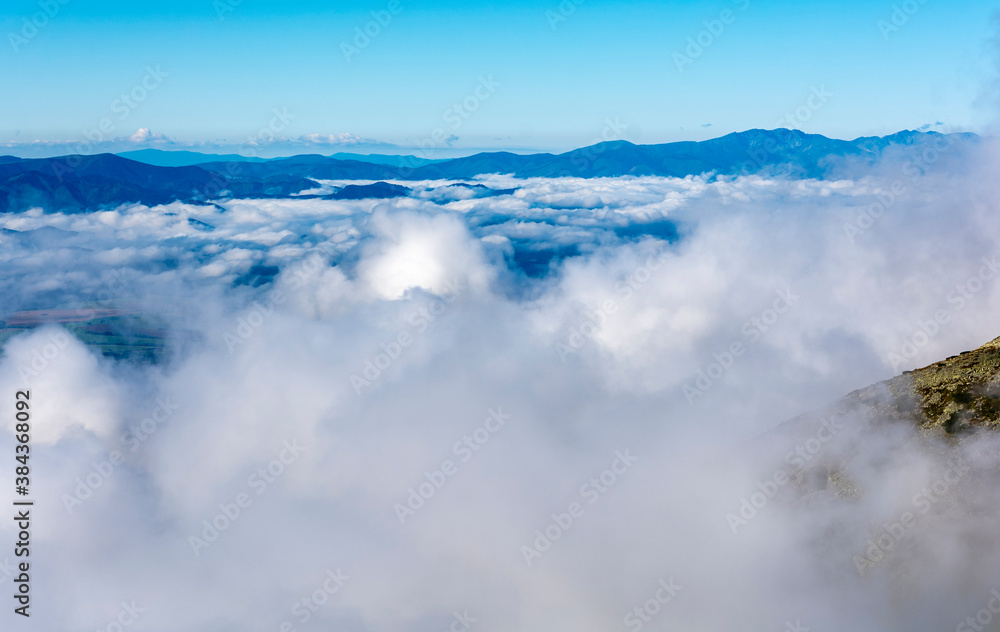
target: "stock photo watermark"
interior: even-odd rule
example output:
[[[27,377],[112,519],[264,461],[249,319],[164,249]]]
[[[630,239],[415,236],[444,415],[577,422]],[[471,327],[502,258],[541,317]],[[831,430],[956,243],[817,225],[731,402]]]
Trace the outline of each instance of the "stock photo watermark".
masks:
[[[963,282],[955,285],[955,289],[949,292],[945,298],[948,307],[936,310],[932,318],[918,320],[918,326],[910,335],[906,336],[901,346],[887,354],[887,359],[895,372],[901,371],[913,359],[917,356],[920,350],[939,334],[944,326],[952,322],[953,318],[958,314],[994,280],[1000,272],[1000,255],[992,254],[981,258],[983,265],[979,267],[975,275],[971,275]]]
[[[818,456],[843,430],[843,419],[838,415],[832,415],[821,420],[818,428],[814,435],[787,452],[784,461],[789,465],[789,469],[779,468],[768,478],[756,483],[756,491],[740,499],[738,509],[724,516],[732,533],[736,534],[760,513],[778,493],[780,489],[789,484],[794,478],[796,473],[809,468]]]
[[[99,150],[99,144],[114,139],[118,124],[126,121],[137,108],[148,99],[150,95],[160,87],[169,74],[158,66],[146,66],[144,76],[130,89],[122,93],[110,103],[110,111],[118,117],[103,117],[94,127],[82,130],[81,134],[84,140],[74,146],[74,153],[62,160],[54,162],[52,166],[53,172],[62,181],[65,175],[83,164],[83,157],[94,153]],[[146,140],[144,136],[149,134],[148,128],[137,131],[135,140]]]
[[[267,124],[258,129],[256,133],[250,136],[240,145],[238,153],[251,158],[259,158],[260,148],[274,142],[278,138],[278,134],[286,129],[296,116],[288,111],[287,107],[278,108],[276,107],[271,110],[272,115]],[[207,198],[216,198],[223,194],[229,185],[229,178],[239,177],[245,167],[245,162],[236,160],[226,162],[225,167],[220,171],[212,171],[212,179],[206,184],[202,193]]]
[[[741,135],[753,141],[763,136],[763,141],[759,144],[752,144],[746,151],[750,160],[742,164],[740,169],[742,173],[754,173],[767,165],[771,157],[781,155],[782,151],[793,148],[798,140],[797,129],[801,124],[807,122],[828,103],[834,94],[822,84],[818,86],[811,86],[808,95],[802,104],[787,112],[774,123],[775,130],[770,133],[762,133],[757,130],[740,132]]]
[[[905,0],[902,2],[893,4],[891,14],[886,18],[880,19],[875,23],[882,36],[884,41],[888,41],[891,35],[901,30],[928,0]]]
[[[562,0],[556,8],[546,10],[544,15],[551,30],[555,32],[560,24],[567,21],[571,16],[575,14],[578,8],[586,2],[586,0]]]
[[[666,579],[661,579],[658,583],[655,593],[648,599],[630,609],[623,618],[623,622],[630,632],[641,632],[647,625],[653,621],[666,605],[670,604],[684,586],[676,584],[673,577]]]
[[[307,624],[344,585],[351,577],[345,573],[338,567],[336,570],[328,569],[320,584],[315,590],[299,599],[291,608],[291,614],[301,626]],[[297,629],[292,621],[283,621],[279,627],[279,632],[297,632]]]
[[[274,313],[276,308],[286,302],[286,297],[283,291],[279,289],[275,289],[259,301],[253,301],[247,310],[237,318],[235,327],[230,331],[226,331],[222,338],[226,345],[228,352],[232,354],[252,337],[257,330],[261,328]]]
[[[219,20],[224,21],[227,16],[235,12],[236,8],[243,4],[243,0],[214,0],[213,7]]]
[[[426,137],[418,141],[415,145],[416,149],[412,158],[431,159],[433,155],[433,150],[448,146],[453,141],[457,139],[455,134],[472,115],[479,110],[484,103],[489,100],[503,84],[495,80],[492,74],[485,77],[479,76],[477,85],[466,97],[446,108],[442,115],[442,120],[448,125],[447,129],[443,127],[437,127]],[[409,176],[420,164],[411,159],[403,161],[402,165],[398,168],[399,175],[404,178]]]
[[[197,535],[189,535],[188,540],[194,556],[198,557],[241,518],[254,503],[254,497],[249,494],[251,490],[255,496],[260,496],[286,472],[286,468],[296,462],[306,448],[296,440],[285,441],[280,452],[270,461],[249,475],[244,486],[249,490],[238,493],[231,502],[223,502],[218,505],[219,512],[202,522],[202,531]]]
[[[60,329],[49,333],[47,337],[48,341],[32,349],[30,355],[30,363],[18,365],[18,372],[22,382],[26,386],[30,386],[33,378],[37,377],[49,367],[51,363],[57,359],[63,349],[69,346],[71,337],[65,330]]]
[[[853,562],[859,575],[864,576],[882,562],[907,533],[917,526],[919,517],[928,514],[935,505],[945,499],[970,469],[970,463],[959,457],[950,462],[941,476],[914,494],[911,499],[913,510],[904,511],[894,519],[882,524],[879,530],[867,540],[864,552],[853,556]]]
[[[83,477],[76,477],[76,486],[72,494],[63,494],[61,499],[68,514],[71,514],[94,494],[112,476],[116,469],[125,463],[125,453],[119,450],[112,450],[103,460],[91,462],[91,470]],[[130,453],[134,453],[152,436],[158,431],[159,427],[168,421],[180,407],[170,395],[156,399],[156,406],[150,414],[137,423],[131,424],[127,431],[120,436],[120,442]]]
[[[685,67],[692,64],[723,35],[726,29],[737,21],[739,13],[727,8],[722,10],[715,18],[703,20],[702,24],[704,28],[694,35],[687,38],[687,45],[682,52],[674,52],[672,57],[677,71],[683,74]],[[751,4],[750,0],[732,0],[739,11],[745,11]]]
[[[371,18],[365,24],[354,28],[354,38],[350,41],[341,41],[340,48],[346,62],[350,63],[354,57],[361,54],[373,41],[381,35],[383,31],[403,9],[400,0],[390,0],[384,9],[370,11]]]
[[[595,504],[605,494],[638,462],[638,457],[633,456],[626,450],[616,450],[614,459],[608,467],[579,487],[579,495],[586,503],[579,501],[571,501],[564,512],[553,512],[550,516],[552,521],[541,529],[534,531],[535,539],[529,544],[524,544],[519,549],[528,568],[546,552],[585,515],[587,506]]]
[[[613,299],[607,299],[601,303],[598,309],[586,311],[579,325],[571,327],[564,341],[557,341],[554,347],[561,361],[565,364],[569,355],[576,353],[585,346],[587,342],[595,337],[611,315],[616,314],[624,303],[628,302],[653,276],[655,272],[661,269],[669,256],[667,252],[659,255],[647,257],[643,265],[637,267],[616,284],[615,290],[620,298],[620,302]]]
[[[887,188],[878,192],[876,201],[862,208],[854,220],[843,224],[844,233],[850,243],[855,243],[858,237],[869,231],[884,214],[896,205],[898,201],[907,191],[907,184],[903,179],[897,178],[891,182]],[[905,161],[901,171],[912,183],[917,183],[926,170],[938,163],[944,151],[954,145],[953,135],[936,135],[921,148],[917,159]]]
[[[447,282],[445,291],[440,296],[434,296],[427,305],[419,307],[406,318],[409,327],[400,331],[392,338],[382,343],[379,347],[380,351],[365,360],[363,369],[349,376],[349,381],[356,394],[361,395],[364,388],[370,388],[396,360],[400,358],[416,341],[418,336],[424,334],[432,323],[439,319],[459,297],[466,288],[461,285],[456,278]]]
[[[71,0],[39,0],[37,4],[40,10],[30,15],[22,17],[20,30],[8,32],[8,39],[15,54],[19,53],[21,49],[37,36],[41,30],[50,24],[51,20],[59,14],[62,8],[71,2]]]
[[[743,339],[734,340],[721,351],[713,352],[713,360],[703,369],[698,368],[695,372],[697,377],[693,384],[683,384],[682,390],[689,405],[693,405],[697,399],[704,396],[737,362],[747,351],[750,345],[755,345],[799,300],[799,296],[793,294],[790,286],[782,290],[775,290],[776,297],[770,306],[745,322],[741,329]]]
[[[234,353],[254,335],[266,323],[279,307],[289,298],[283,290],[275,288],[262,298],[254,301],[237,317],[235,327],[224,332],[222,338],[230,354]],[[289,289],[293,292],[298,292],[322,270],[329,266],[329,256],[335,251],[328,241],[317,245],[319,252],[312,252],[308,257],[287,269],[282,271],[282,276],[288,280]]]
[[[139,620],[141,614],[145,612],[145,609],[137,605],[134,599],[129,602],[121,601],[119,613],[109,622],[104,626],[98,628],[98,632],[120,632],[136,624]]]
[[[424,473],[424,481],[415,487],[409,488],[406,500],[393,505],[393,510],[402,525],[406,520],[416,514],[453,477],[458,473],[459,464],[467,462],[489,442],[494,434],[498,433],[513,416],[503,413],[501,405],[495,408],[488,409],[488,415],[479,427],[455,442],[452,447],[452,454],[458,458],[458,462],[448,459],[444,460],[438,468]]]
[[[994,588],[990,594],[990,598],[983,608],[962,620],[956,627],[956,632],[983,632],[988,630],[996,615],[1000,614],[1000,590]]]

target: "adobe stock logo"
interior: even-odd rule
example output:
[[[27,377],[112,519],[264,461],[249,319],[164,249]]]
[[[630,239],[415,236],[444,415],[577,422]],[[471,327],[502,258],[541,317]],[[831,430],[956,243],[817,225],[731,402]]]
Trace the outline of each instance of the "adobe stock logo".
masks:
[[[350,63],[353,57],[357,56],[373,42],[392,21],[403,9],[399,0],[390,0],[384,9],[370,12],[371,19],[361,27],[354,27],[355,36],[352,43],[345,41],[341,42],[340,49],[346,61]]]
[[[28,17],[22,17],[21,26],[18,32],[12,31],[8,33],[8,39],[13,49],[15,54],[19,53],[21,48],[37,36],[40,30],[47,26],[50,22],[60,11],[61,7],[67,5],[71,0],[40,0],[37,4],[41,10]]]
[[[584,516],[587,507],[579,501],[570,502],[564,513],[551,512],[551,522],[542,529],[538,529],[534,532],[535,538],[531,544],[525,544],[519,547],[525,562],[529,567],[548,550]],[[614,452],[615,459],[601,472],[579,488],[579,495],[586,500],[588,505],[593,505],[617,483],[624,474],[628,472],[639,459],[631,455],[628,449],[621,449]]]
[[[920,319],[916,322],[918,326],[904,341],[897,351],[890,351],[886,357],[894,371],[900,371],[911,361],[918,356],[920,350],[939,334],[944,326],[950,323],[969,303],[974,298],[986,288],[988,283],[994,281],[1000,273],[1000,255],[995,253],[981,258],[982,264],[974,275],[967,277],[964,282],[955,285],[953,290],[945,298],[950,308],[936,310],[932,319]]]
[[[121,608],[117,616],[104,627],[98,628],[97,632],[122,632],[136,623],[139,619],[141,614],[145,612],[145,609],[137,605],[134,599],[130,602],[121,601]]]
[[[974,616],[969,616],[956,626],[956,632],[984,632],[994,619],[994,615],[1000,614],[1000,591],[994,588],[991,592],[991,598],[984,608],[979,610]]]
[[[664,606],[670,604],[677,595],[684,587],[675,583],[673,577],[669,579],[660,579],[655,594],[644,602],[634,607],[624,616],[623,621],[628,628],[630,632],[639,632],[661,612]]]
[[[586,0],[562,0],[555,10],[546,10],[545,16],[551,30],[556,31],[559,24],[568,20],[576,11],[579,6],[583,4]]]
[[[345,574],[341,569],[336,570],[328,569],[323,579],[323,583],[311,593],[303,597],[292,606],[291,614],[303,625],[309,622],[318,611],[329,601],[331,597],[338,593],[351,576]],[[296,628],[291,621],[284,621],[278,629],[282,632],[295,632]]]
[[[456,280],[447,281],[445,291],[440,295],[435,297],[426,305],[420,307],[409,315],[407,321],[409,328],[401,330],[391,339],[382,343],[375,355],[366,359],[361,370],[350,375],[349,381],[356,394],[360,396],[365,387],[372,388],[374,383],[388,370],[390,366],[406,352],[426,330],[452,306],[466,288]]]
[[[230,354],[234,354],[239,345],[243,345],[267,320],[275,311],[277,307],[285,302],[286,298],[284,293],[280,290],[274,290],[270,296],[264,298],[260,301],[254,301],[246,312],[238,318],[236,327],[231,331],[226,331],[222,338]]]
[[[58,330],[48,335],[49,342],[44,344],[40,347],[32,350],[30,363],[26,365],[22,364],[18,366],[18,372],[25,386],[30,386],[31,378],[36,377],[48,367],[59,355],[61,351],[69,345],[69,338],[64,330]]]
[[[673,52],[673,59],[678,72],[684,73],[685,67],[693,63],[697,59],[722,36],[727,26],[736,22],[738,14],[729,9],[723,9],[716,18],[702,21],[704,28],[694,36],[687,38],[687,45],[683,53]],[[732,0],[742,12],[750,6],[750,0]]]
[[[246,491],[240,491],[231,502],[223,502],[218,505],[219,512],[210,518],[202,521],[202,531],[197,535],[189,535],[188,540],[194,557],[199,557],[202,551],[214,543],[244,515],[254,502],[254,498]],[[274,458],[259,468],[246,479],[246,487],[254,491],[256,496],[260,496],[281,477],[289,466],[296,462],[306,448],[299,445],[298,440],[294,439],[290,441],[284,441],[280,450]]]
[[[928,0],[905,0],[903,3],[891,5],[893,10],[888,19],[879,19],[876,24],[882,36],[884,41],[888,41],[891,34],[899,31],[908,22],[911,17],[917,13],[922,6]]]
[[[791,467],[788,469],[782,468],[775,470],[769,478],[756,482],[756,490],[747,496],[742,497],[738,508],[726,514],[725,518],[732,533],[736,534],[760,513],[778,493],[780,489],[791,482],[796,472],[800,472],[814,465],[813,461],[828,444],[833,441],[844,428],[844,420],[836,413],[828,417],[821,419],[815,433],[805,441],[797,445],[786,453],[785,462]]]
[[[444,460],[437,469],[423,472],[425,480],[416,486],[408,488],[408,495],[405,501],[394,505],[393,509],[401,524],[405,524],[408,518],[415,515],[448,481],[458,473],[460,464],[467,462],[495,436],[513,416],[509,414],[504,414],[501,406],[497,406],[496,409],[490,408],[484,421],[473,431],[453,443],[452,453],[459,458],[458,462],[448,459]]]
[[[852,558],[858,573],[862,577],[884,560],[897,543],[903,540],[907,533],[916,527],[920,516],[929,514],[938,502],[945,501],[970,469],[972,465],[960,457],[950,462],[940,477],[914,494],[910,500],[915,511],[905,511],[894,519],[886,523],[868,538],[864,552]]]
[[[697,399],[701,397],[735,365],[737,360],[744,355],[750,346],[756,344],[769,329],[776,324],[782,315],[790,311],[797,303],[800,297],[792,292],[789,286],[782,290],[774,290],[777,298],[773,300],[771,306],[748,320],[743,324],[741,331],[747,342],[738,339],[733,341],[720,352],[713,352],[713,362],[709,363],[705,369],[698,369],[695,373],[697,377],[693,384],[683,384],[682,390],[689,405],[693,405]]]

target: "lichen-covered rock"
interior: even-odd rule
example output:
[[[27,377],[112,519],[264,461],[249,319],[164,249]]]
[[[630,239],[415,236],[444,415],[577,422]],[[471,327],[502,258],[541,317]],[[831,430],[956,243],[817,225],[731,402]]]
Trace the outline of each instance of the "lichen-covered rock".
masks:
[[[854,392],[846,397],[863,405],[869,403],[882,409],[871,411],[882,417],[911,419],[922,426],[939,428],[949,435],[977,426],[985,426],[1000,430],[1000,337],[978,348],[916,370],[907,372],[890,380]],[[874,401],[877,393],[887,391],[893,395],[888,401]]]

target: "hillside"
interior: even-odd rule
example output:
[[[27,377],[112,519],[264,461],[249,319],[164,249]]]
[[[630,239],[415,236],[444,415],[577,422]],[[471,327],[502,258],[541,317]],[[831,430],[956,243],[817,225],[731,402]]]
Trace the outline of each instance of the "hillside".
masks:
[[[845,403],[856,405],[882,418],[912,420],[927,429],[939,429],[950,435],[976,428],[1000,429],[1000,337],[977,348],[901,375],[854,392],[845,397]]]

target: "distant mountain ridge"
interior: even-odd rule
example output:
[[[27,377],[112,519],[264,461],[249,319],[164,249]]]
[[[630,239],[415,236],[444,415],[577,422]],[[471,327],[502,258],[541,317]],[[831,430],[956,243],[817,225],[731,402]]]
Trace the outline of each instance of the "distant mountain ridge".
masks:
[[[157,167],[108,154],[0,162],[0,211],[15,212],[38,206],[51,211],[77,212],[133,202],[151,205],[169,203],[175,201],[202,202],[223,197],[244,197],[271,198],[286,197],[300,191],[318,186],[314,181],[299,177],[277,174],[255,178],[234,178],[195,167]]]
[[[214,162],[266,162],[283,158],[270,158],[250,157],[237,154],[214,154],[177,150],[142,149],[115,153],[115,155],[140,162],[155,166],[194,166]],[[354,160],[376,164],[399,165],[419,165],[430,164],[444,161],[427,159],[408,155],[372,154],[362,154],[339,152],[328,157],[316,156],[320,158],[331,158],[339,160]],[[305,158],[304,154],[296,158]],[[1,162],[5,157],[0,157]]]
[[[224,160],[184,166],[156,166],[111,154],[35,159],[0,157],[0,212],[19,212],[35,206],[52,211],[78,212],[131,202],[152,205],[178,201],[198,203],[224,199],[288,197],[319,186],[316,180],[467,180],[490,173],[508,174],[518,177],[580,177],[727,175],[762,173],[821,179],[838,165],[853,160],[871,164],[891,151],[919,152],[931,145],[959,150],[977,145],[981,139],[977,135],[906,131],[883,137],[864,137],[848,141],[783,129],[779,130],[749,130],[709,140],[638,146],[627,141],[610,141],[560,154],[546,153],[523,155],[506,152],[489,152],[438,162],[401,157],[399,165],[315,155],[305,155],[265,160]],[[378,197],[402,192],[387,185],[373,188]],[[200,159],[195,152],[185,152],[180,160]]]
[[[821,178],[839,160],[851,159],[874,161],[890,147],[906,148],[936,140],[950,145],[978,143],[979,137],[973,134],[950,134],[906,131],[883,137],[862,137],[848,142],[793,130],[766,130],[754,129],[704,141],[690,141],[653,145],[637,145],[627,141],[610,141],[560,154],[541,153],[524,155],[507,152],[487,152],[430,164],[381,165],[317,156],[295,156],[246,166],[245,173],[258,177],[279,173],[319,179],[425,180],[440,179],[468,179],[491,173],[509,174],[518,177],[572,177],[663,176],[682,177],[707,173],[734,175],[762,172],[779,172],[796,177]],[[224,171],[228,165],[217,162],[199,165],[207,170]]]
[[[261,162],[267,159],[243,156],[238,154],[211,154],[182,150],[175,150],[141,149],[115,153],[116,156],[155,166],[168,167],[193,166],[209,162],[229,161],[234,162]]]

